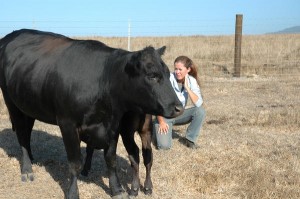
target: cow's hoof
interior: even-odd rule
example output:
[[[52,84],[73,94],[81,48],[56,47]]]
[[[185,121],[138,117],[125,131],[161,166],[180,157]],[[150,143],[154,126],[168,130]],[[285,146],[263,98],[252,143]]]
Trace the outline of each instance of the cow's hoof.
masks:
[[[122,193],[118,195],[113,196],[112,199],[130,199],[129,195],[125,192]]]
[[[151,195],[152,193],[152,188],[144,188],[144,190],[143,190],[145,195]]]
[[[132,197],[132,198],[137,196],[138,194],[139,189],[131,189],[129,193],[130,197]]]
[[[34,180],[34,176],[33,173],[25,173],[27,174],[22,174],[21,177],[22,182],[33,181]]]

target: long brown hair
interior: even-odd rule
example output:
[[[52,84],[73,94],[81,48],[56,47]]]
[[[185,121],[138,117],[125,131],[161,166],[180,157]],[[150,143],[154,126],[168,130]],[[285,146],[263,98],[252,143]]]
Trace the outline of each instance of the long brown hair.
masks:
[[[190,68],[190,70],[188,74],[194,77],[196,80],[199,86],[200,86],[200,81],[198,77],[198,74],[197,67],[194,63],[189,57],[185,56],[179,56],[175,59],[174,64],[178,62],[181,62],[186,68]]]

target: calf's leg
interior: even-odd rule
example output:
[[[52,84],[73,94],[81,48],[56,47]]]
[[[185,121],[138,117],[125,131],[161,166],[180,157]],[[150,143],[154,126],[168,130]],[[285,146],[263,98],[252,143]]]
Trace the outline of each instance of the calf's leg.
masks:
[[[141,138],[142,144],[142,152],[144,165],[146,169],[146,178],[144,184],[144,192],[147,196],[148,195],[152,194],[153,186],[151,178],[151,171],[153,160],[153,155],[151,143],[152,139],[152,123],[151,125],[152,120],[152,116],[150,115],[146,115],[145,118],[145,120],[142,127],[142,130],[139,131],[139,134]]]

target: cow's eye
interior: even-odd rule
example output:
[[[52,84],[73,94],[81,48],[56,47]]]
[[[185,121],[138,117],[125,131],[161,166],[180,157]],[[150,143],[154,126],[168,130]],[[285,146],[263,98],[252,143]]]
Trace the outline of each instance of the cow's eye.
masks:
[[[154,82],[158,82],[159,80],[159,79],[158,75],[154,74],[150,74],[147,76],[150,81]]]

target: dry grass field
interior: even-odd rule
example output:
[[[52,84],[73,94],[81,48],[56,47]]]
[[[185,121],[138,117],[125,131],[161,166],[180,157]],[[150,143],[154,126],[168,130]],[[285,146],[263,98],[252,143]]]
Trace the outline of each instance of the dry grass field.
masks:
[[[199,65],[201,84],[207,115],[198,143],[201,147],[197,150],[191,150],[179,143],[179,138],[184,135],[185,127],[175,127],[173,135],[173,148],[168,151],[159,151],[153,148],[154,160],[152,175],[154,188],[152,196],[145,196],[141,191],[137,198],[170,199],[237,199],[242,198],[273,199],[300,198],[300,39],[300,35],[259,35],[255,36],[244,36],[242,43],[242,78],[232,78],[233,68],[234,36],[155,37],[132,38],[131,50],[137,50],[149,45],[156,47],[167,45],[167,50],[163,58],[172,71],[172,63],[176,56],[184,54],[192,58]],[[32,136],[32,148],[35,159],[33,166],[36,180],[29,183],[22,183],[20,179],[20,167],[19,163],[21,152],[15,134],[12,130],[2,96],[0,95],[0,198],[20,199],[63,198],[68,185],[68,167],[64,147],[58,127],[36,122]],[[92,170],[89,177],[78,180],[80,197],[84,199],[109,198],[108,178],[102,151],[97,151],[94,155]],[[125,189],[130,188],[131,176],[131,168],[121,139],[118,145],[118,174]],[[127,38],[102,38],[94,37],[113,47],[127,48]],[[145,177],[144,165],[140,165],[142,183]],[[82,153],[84,154],[85,144],[82,144]],[[138,136],[136,142],[141,145]]]

